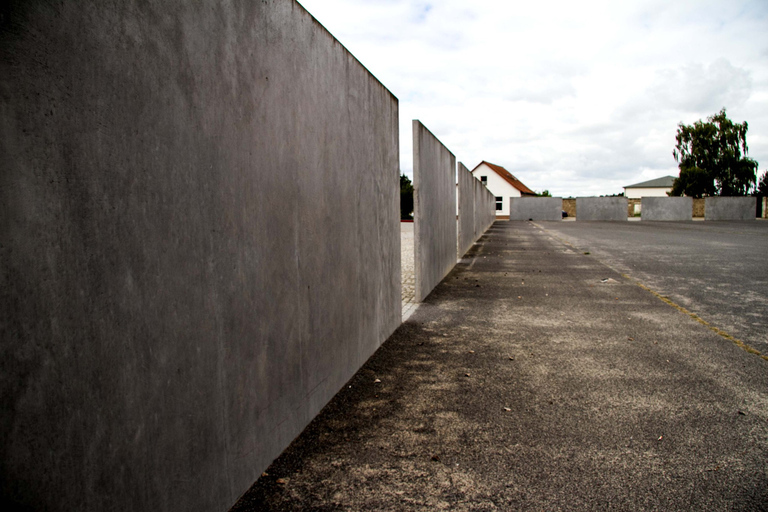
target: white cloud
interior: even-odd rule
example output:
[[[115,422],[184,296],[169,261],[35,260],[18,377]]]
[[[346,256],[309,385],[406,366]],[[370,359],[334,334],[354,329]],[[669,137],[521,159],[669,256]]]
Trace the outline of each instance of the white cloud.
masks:
[[[749,122],[749,155],[768,167],[768,3],[757,1],[664,0],[613,2],[458,0],[300,0],[303,5],[400,99],[401,169],[410,175],[412,167],[411,119],[421,119],[470,169],[483,159],[504,165],[531,188],[566,195],[618,193],[624,185],[678,172],[671,154],[678,122],[692,123],[727,107],[730,119]]]
[[[643,95],[635,98],[637,103],[652,102],[659,108],[691,113],[706,112],[715,112],[727,105],[733,108],[742,106],[750,96],[752,87],[752,78],[748,71],[733,66],[728,60],[720,58],[707,66],[696,63],[686,64],[679,67],[657,70],[654,82]]]

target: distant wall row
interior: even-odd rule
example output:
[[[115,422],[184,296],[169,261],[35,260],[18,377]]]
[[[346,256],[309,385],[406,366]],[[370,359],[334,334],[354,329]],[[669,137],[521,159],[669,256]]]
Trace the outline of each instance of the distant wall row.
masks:
[[[0,301],[1,335],[0,486],[5,510],[68,510],[226,511],[401,323],[400,273],[398,100],[294,0],[213,2],[159,1],[63,2],[5,2],[0,9],[0,237]],[[453,192],[453,170],[440,194]],[[449,256],[455,261],[455,235]]]
[[[434,288],[454,267],[459,256],[463,255],[482,234],[488,229],[495,219],[495,200],[491,192],[459,162],[457,171],[455,156],[418,120],[412,122],[413,130],[414,199],[415,293],[417,302],[424,300]],[[456,214],[458,205],[458,220]]]
[[[562,216],[562,198],[556,197],[514,197],[510,199],[510,209],[509,220],[561,220]]]
[[[457,171],[458,211],[458,225],[457,254],[459,258],[470,248],[476,239],[475,212],[475,182],[481,184],[460,161]]]
[[[647,203],[649,198],[632,198],[628,199],[629,203],[628,208],[628,217],[640,217],[651,220],[642,214],[643,202]],[[706,198],[692,198],[692,218],[705,218]],[[768,218],[768,205],[763,204],[767,202],[765,198],[757,198],[755,217]],[[574,216],[575,214],[575,206],[574,208]]]
[[[700,203],[704,203],[703,212],[704,220],[751,220],[756,218],[755,214],[757,205],[755,197],[709,197],[698,200],[688,197],[644,197],[641,201],[633,200],[629,201],[624,197],[588,197],[572,199],[537,197],[510,198],[510,220],[560,220],[564,211],[570,217],[583,221],[626,221],[629,214],[633,211],[641,211],[641,219],[652,221],[681,221],[692,220]],[[764,207],[763,216],[767,215]]]
[[[490,227],[496,219],[496,202],[493,194],[480,180],[474,179],[473,183],[474,209],[474,241],[477,241]],[[459,256],[463,256],[466,252],[459,252]]]
[[[457,250],[457,255],[460,259],[495,221],[495,198],[485,185],[473,176],[460,161],[458,165],[457,175],[459,210],[458,215],[458,224],[459,228]]]

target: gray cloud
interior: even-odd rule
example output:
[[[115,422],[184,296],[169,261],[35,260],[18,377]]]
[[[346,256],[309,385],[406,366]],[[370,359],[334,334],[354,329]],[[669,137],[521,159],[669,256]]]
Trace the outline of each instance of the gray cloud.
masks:
[[[743,105],[752,92],[752,75],[746,70],[735,67],[727,60],[721,58],[708,65],[690,64],[674,69],[658,70],[654,84],[648,89],[648,99],[654,102],[658,108],[665,108],[685,112],[715,112],[724,106],[737,107]]]

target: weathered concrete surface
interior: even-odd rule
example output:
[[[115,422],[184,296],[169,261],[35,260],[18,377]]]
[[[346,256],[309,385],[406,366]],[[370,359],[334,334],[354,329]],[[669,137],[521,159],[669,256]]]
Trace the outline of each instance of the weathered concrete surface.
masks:
[[[627,221],[628,204],[627,199],[623,197],[580,197],[576,199],[576,221]]]
[[[563,199],[560,197],[510,197],[510,221],[533,220],[546,220],[553,221],[562,220],[562,209]]]
[[[755,197],[705,197],[705,220],[719,221],[728,220],[755,220],[756,202]]]
[[[768,224],[762,221],[751,223],[733,221],[713,223],[699,222],[606,224],[600,223],[559,225],[552,223],[542,223],[548,231],[582,251],[595,255],[612,267],[639,280],[673,301],[762,352],[768,354],[768,276],[765,256],[768,252]]]
[[[413,120],[413,147],[415,250],[415,262],[416,300],[421,302],[455,265],[457,249],[456,195],[455,175],[456,169],[456,158],[419,120]]]
[[[687,221],[692,220],[693,212],[693,199],[689,197],[643,197],[642,201],[641,216],[642,220],[655,221]]]
[[[474,182],[479,182],[460,161],[457,170],[458,194],[458,204],[459,208],[457,255],[459,258],[464,255],[476,240],[475,233],[475,207],[474,203],[475,197],[475,186]]]
[[[746,352],[606,267],[596,256],[577,251],[528,223],[497,222],[403,327],[402,325],[311,425],[272,466],[234,510],[460,510],[761,510],[768,501],[768,362]],[[580,223],[542,223],[556,228],[578,227]],[[582,228],[612,223],[586,223]]]
[[[5,2],[0,10],[0,317],[2,321],[0,455],[3,509],[23,504],[34,510],[222,510],[229,507],[400,323],[398,188],[398,100],[294,1],[208,3],[127,1],[123,2]]]
[[[760,200],[762,200],[762,218],[767,219],[768,219],[768,197],[764,197]]]
[[[478,240],[489,228],[495,221],[495,198],[491,192],[479,180],[475,179],[473,184],[474,190],[474,204],[475,234],[474,241]]]

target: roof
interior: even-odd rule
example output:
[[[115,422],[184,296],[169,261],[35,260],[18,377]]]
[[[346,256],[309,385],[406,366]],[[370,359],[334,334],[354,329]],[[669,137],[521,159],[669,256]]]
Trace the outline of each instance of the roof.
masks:
[[[535,195],[535,192],[530,189],[503,167],[486,161],[483,161],[475,167],[471,172],[473,173],[480,165],[485,164],[494,171],[512,186],[518,190],[523,194]]]
[[[671,188],[673,184],[676,177],[672,176],[666,176],[643,182],[623,187],[624,188]]]

